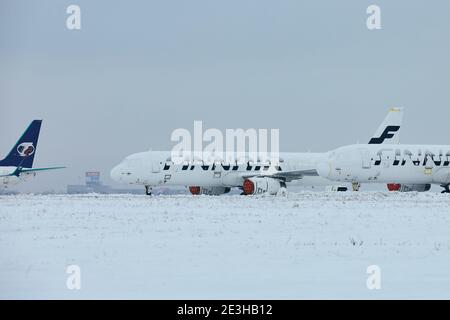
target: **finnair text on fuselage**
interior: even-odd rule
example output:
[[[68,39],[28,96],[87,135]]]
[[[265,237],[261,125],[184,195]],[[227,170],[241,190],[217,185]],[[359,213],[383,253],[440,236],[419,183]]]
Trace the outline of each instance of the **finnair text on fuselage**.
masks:
[[[330,152],[327,160],[318,164],[318,172],[320,176],[336,181],[358,182],[409,183],[430,183],[445,184],[450,183],[450,146],[442,145],[395,145],[390,146],[370,145],[351,145],[342,147]]]

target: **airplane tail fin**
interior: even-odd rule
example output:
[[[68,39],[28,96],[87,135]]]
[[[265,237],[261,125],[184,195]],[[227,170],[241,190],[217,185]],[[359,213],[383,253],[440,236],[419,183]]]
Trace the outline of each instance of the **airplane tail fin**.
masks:
[[[403,108],[390,108],[388,114],[369,142],[369,144],[399,144],[399,138],[400,128],[402,124],[403,118]]]
[[[40,131],[42,120],[33,120],[20,138],[9,153],[4,159],[0,161],[0,166],[11,166],[27,168],[32,168]]]

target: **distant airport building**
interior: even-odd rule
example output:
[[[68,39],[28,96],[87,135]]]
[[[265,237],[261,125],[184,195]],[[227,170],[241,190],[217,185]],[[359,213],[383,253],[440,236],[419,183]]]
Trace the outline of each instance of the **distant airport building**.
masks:
[[[98,171],[92,171],[90,172],[86,172],[85,175],[85,180],[86,186],[91,187],[97,187],[101,186],[100,179],[100,172]]]

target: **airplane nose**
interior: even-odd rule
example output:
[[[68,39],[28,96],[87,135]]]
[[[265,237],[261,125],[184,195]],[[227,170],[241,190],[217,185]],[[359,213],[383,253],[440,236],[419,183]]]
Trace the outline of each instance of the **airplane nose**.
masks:
[[[120,181],[120,166],[117,166],[115,167],[111,170],[110,175],[111,179],[115,181]]]
[[[331,163],[328,161],[322,161],[317,164],[317,171],[319,175],[320,176],[326,178],[330,177],[331,173]]]

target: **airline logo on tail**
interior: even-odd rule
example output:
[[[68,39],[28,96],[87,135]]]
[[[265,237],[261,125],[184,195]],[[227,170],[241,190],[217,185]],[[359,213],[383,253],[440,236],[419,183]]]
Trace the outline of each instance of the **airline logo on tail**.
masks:
[[[379,127],[368,143],[371,144],[399,144],[399,137],[400,129],[402,125],[403,117],[403,108],[391,108],[388,113],[388,114]]]
[[[32,168],[37,149],[39,136],[42,120],[33,120],[6,157],[0,161],[0,166],[8,166],[15,167]]]
[[[16,169],[11,173],[0,175],[0,179],[3,178],[14,177],[12,176],[18,177],[24,174],[34,173],[40,171],[44,171],[65,168],[63,167],[35,168],[33,168],[33,163],[38,143],[38,141],[42,120],[33,120],[6,157],[2,160],[0,160],[0,167],[16,167]],[[6,185],[9,180],[8,179],[2,184]]]
[[[394,137],[394,133],[398,131],[400,128],[400,126],[387,126],[381,135],[377,138],[372,138],[369,142],[369,144],[381,144],[387,139],[391,139]]]
[[[23,142],[25,143],[21,143],[17,148],[17,151],[20,156],[23,157],[27,157],[31,155],[35,152],[35,147],[34,147],[32,142]]]

